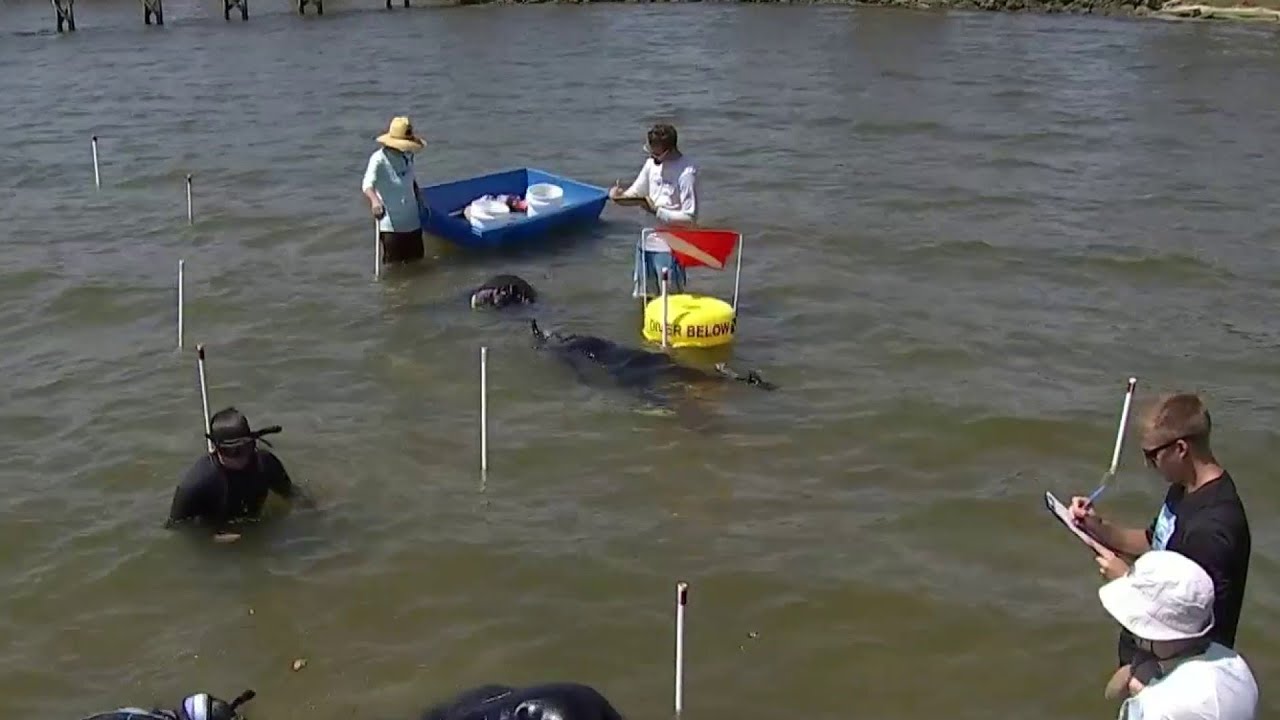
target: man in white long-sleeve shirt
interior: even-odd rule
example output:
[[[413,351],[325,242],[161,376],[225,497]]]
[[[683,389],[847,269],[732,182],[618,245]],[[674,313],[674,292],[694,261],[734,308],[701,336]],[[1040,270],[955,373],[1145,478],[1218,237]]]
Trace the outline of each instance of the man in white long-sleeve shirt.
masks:
[[[693,161],[679,151],[677,130],[669,124],[656,124],[648,132],[645,150],[649,156],[634,182],[624,191],[619,184],[610,189],[609,195],[615,202],[625,205],[639,205],[655,215],[659,223],[666,226],[696,226],[698,213],[697,192],[697,169]],[[633,297],[655,296],[660,293],[659,279],[662,268],[669,269],[669,293],[683,293],[686,277],[684,271],[665,242],[649,232],[637,250]]]

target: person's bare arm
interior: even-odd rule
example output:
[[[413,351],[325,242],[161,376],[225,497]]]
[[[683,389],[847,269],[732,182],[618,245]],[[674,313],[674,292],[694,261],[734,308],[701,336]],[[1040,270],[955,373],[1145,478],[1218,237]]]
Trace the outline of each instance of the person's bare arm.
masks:
[[[1074,497],[1071,502],[1070,511],[1078,527],[1118,553],[1135,558],[1149,551],[1151,547],[1146,529],[1135,529],[1115,525],[1098,516],[1086,497]]]

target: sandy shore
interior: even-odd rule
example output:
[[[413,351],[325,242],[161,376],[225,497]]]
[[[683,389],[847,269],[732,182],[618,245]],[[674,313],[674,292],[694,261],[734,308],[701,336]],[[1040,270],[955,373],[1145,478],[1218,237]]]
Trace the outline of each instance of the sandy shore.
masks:
[[[1280,23],[1280,3],[1268,3],[1264,6],[1250,4],[1242,5],[1223,5],[1186,2],[1175,0],[1164,4],[1154,13],[1159,16],[1177,19],[1215,19]]]
[[[962,9],[1007,12],[1029,12],[1145,16],[1174,20],[1231,20],[1280,23],[1280,0],[1265,0],[1262,4],[1248,1],[1240,5],[1225,3],[1196,3],[1179,0],[893,0],[708,0],[773,3],[820,4],[845,4],[910,8],[915,9]],[[573,3],[600,2],[683,2],[700,0],[455,0],[444,4],[535,3],[546,2]]]

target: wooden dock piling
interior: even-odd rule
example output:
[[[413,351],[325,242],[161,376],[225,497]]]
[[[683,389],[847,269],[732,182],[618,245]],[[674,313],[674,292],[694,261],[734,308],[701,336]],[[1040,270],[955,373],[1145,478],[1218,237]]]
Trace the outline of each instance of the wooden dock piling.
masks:
[[[74,0],[50,0],[56,14],[56,28],[58,33],[75,31]],[[164,15],[163,0],[141,0],[144,22],[148,26],[153,25],[164,26]],[[249,17],[248,0],[223,0],[224,20],[229,21],[233,10],[239,10],[242,21],[247,21]],[[298,15],[306,15],[308,6],[314,7],[317,15],[324,15],[324,0],[296,0]],[[385,0],[385,7],[389,10],[393,8],[393,0]],[[402,0],[403,8],[411,8],[411,0]],[[463,0],[464,4],[469,0]]]
[[[232,9],[239,8],[242,21],[248,21],[248,0],[224,0],[224,20],[229,21]]]
[[[76,31],[74,15],[74,0],[50,0],[56,11],[56,30],[61,34],[64,30],[64,23],[67,31]]]
[[[144,22],[147,26],[152,24],[152,18],[154,17],[156,26],[164,26],[163,5],[163,0],[142,0],[144,12]]]

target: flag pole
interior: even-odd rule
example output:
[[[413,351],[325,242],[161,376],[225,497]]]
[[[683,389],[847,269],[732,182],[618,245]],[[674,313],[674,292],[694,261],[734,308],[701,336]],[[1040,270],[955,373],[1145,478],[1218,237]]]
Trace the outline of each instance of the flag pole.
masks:
[[[743,236],[739,233],[738,238],[737,256],[734,285],[732,307],[735,314],[736,315],[739,294],[740,278],[742,266]]]
[[[668,347],[668,285],[669,269],[664,267],[662,271],[661,285],[662,299],[662,348]]]
[[[641,230],[639,238],[636,245],[635,264],[633,272],[633,284],[640,284],[642,292],[642,303],[646,308],[648,303],[647,288],[647,273],[644,264],[644,253],[643,246],[648,228]]]

